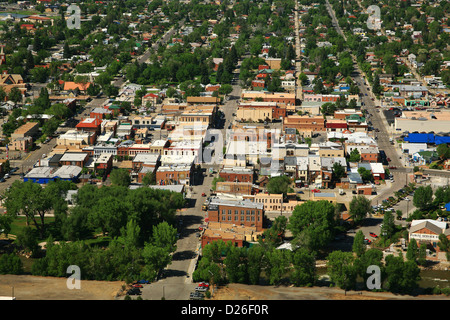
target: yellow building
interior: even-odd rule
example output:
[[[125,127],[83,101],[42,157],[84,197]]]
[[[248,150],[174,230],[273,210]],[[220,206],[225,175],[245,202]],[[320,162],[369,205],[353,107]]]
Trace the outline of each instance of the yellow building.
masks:
[[[245,121],[255,122],[262,121],[272,121],[272,115],[273,109],[271,108],[238,108],[236,113],[236,117],[237,119],[241,119]]]

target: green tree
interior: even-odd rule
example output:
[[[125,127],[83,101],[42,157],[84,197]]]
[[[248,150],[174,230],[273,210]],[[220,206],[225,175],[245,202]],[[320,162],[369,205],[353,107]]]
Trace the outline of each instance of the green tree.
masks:
[[[267,186],[267,191],[271,194],[282,194],[286,195],[289,189],[291,182],[290,178],[284,175],[281,176],[271,177],[268,182],[266,188]]]
[[[409,242],[407,249],[406,257],[408,261],[416,261],[418,257],[418,249],[417,242],[414,240],[416,239],[411,239]]]
[[[354,288],[356,284],[357,270],[356,266],[354,264],[355,258],[351,252],[343,252],[339,250],[334,251],[327,256],[327,268],[330,279],[334,284],[342,289],[349,290]]]
[[[155,173],[151,172],[147,172],[142,179],[142,181],[143,185],[147,186],[151,185],[155,185],[156,183],[156,177]]]
[[[331,203],[322,199],[321,201],[308,201],[295,207],[288,223],[287,229],[291,231],[294,237],[293,244],[315,251],[322,248],[330,242],[334,235],[336,207]]]
[[[417,265],[414,261],[407,261],[405,262],[401,256],[396,257],[392,255],[388,255],[385,259],[386,282],[386,286],[389,291],[396,293],[411,293],[418,286],[418,282],[420,279],[420,270]]]
[[[375,74],[374,78],[373,83],[372,89],[373,93],[377,95],[381,93],[382,89],[382,87],[380,83],[379,76],[378,74]]]
[[[260,280],[260,277],[263,263],[264,253],[264,249],[260,246],[256,245],[258,246],[253,246],[248,249],[247,258],[248,271],[249,277],[249,283],[255,285],[259,284]]]
[[[8,97],[9,100],[15,103],[19,103],[22,102],[23,96],[21,92],[17,87],[13,87],[10,91]]]
[[[446,236],[446,235],[441,233],[439,236],[439,239],[438,246],[441,251],[446,252],[446,255],[447,261],[450,261],[450,241]]]
[[[0,234],[8,235],[11,230],[12,215],[5,214],[4,215],[0,215]]]
[[[55,200],[54,195],[51,194],[39,185],[30,181],[25,182],[19,181],[15,181],[11,186],[11,187],[5,194],[6,198],[4,204],[7,209],[8,214],[13,216],[24,215],[26,218],[27,227],[31,221],[33,223],[41,237],[44,237],[45,231],[46,231],[45,216],[52,208],[52,204]]]
[[[290,280],[296,286],[313,286],[316,281],[316,263],[315,256],[310,252],[304,248],[299,248],[293,252],[292,257],[293,272],[292,272]]]
[[[381,228],[381,232],[382,236],[388,239],[389,239],[394,235],[395,229],[395,222],[393,214],[389,211],[386,211],[384,214],[383,220],[383,224]]]
[[[369,266],[378,266],[381,271],[381,278],[383,278],[384,267],[382,261],[383,257],[383,253],[380,249],[370,248],[355,260],[355,265],[358,271],[358,275],[364,279],[364,283],[367,283],[367,279],[372,275],[366,272]]]
[[[168,252],[173,252],[176,250],[177,234],[177,229],[171,226],[166,222],[164,221],[153,227],[152,240],[153,244],[159,247],[166,248]]]
[[[262,237],[259,241],[262,246],[266,248],[274,248],[278,246],[282,243],[287,225],[287,218],[284,216],[279,216],[275,218],[275,219],[271,227],[267,229],[263,232]]]
[[[70,213],[63,217],[61,223],[60,231],[63,238],[68,241],[75,241],[85,239],[91,235],[93,231],[92,225],[89,223],[88,218],[91,211],[90,208],[86,208],[82,206],[77,205],[70,209]]]
[[[426,258],[427,252],[426,254],[427,246],[425,243],[422,243],[419,248],[418,257],[417,261],[418,265],[422,266],[426,266],[427,262]]]
[[[110,174],[110,178],[113,185],[121,186],[125,186],[128,187],[131,182],[131,180],[129,172],[125,169],[113,169]]]
[[[29,253],[33,257],[35,257],[39,255],[40,251],[40,247],[38,243],[38,239],[36,234],[34,230],[30,227],[25,227],[17,236],[17,245],[18,245],[23,248],[25,252]]]
[[[18,275],[24,273],[23,264],[21,260],[18,256],[13,253],[5,253],[7,254],[2,254],[0,257],[0,274],[13,274]]]
[[[365,237],[363,232],[360,229],[356,234],[353,241],[352,250],[358,257],[360,257],[364,254],[366,250],[366,246],[364,242]]]
[[[340,181],[341,178],[345,176],[346,171],[344,167],[338,162],[335,162],[333,165],[332,170],[333,176],[333,180],[336,181]]]
[[[231,93],[233,90],[233,89],[232,85],[228,84],[224,84],[222,85],[221,85],[219,89],[219,93],[223,95],[227,95]]]
[[[349,213],[352,218],[354,222],[358,224],[362,222],[369,212],[370,213],[372,210],[371,205],[371,201],[367,198],[365,196],[359,195],[361,196],[354,196],[349,205]]]
[[[144,267],[141,274],[142,274],[143,278],[151,280],[155,280],[162,269],[171,263],[172,259],[170,252],[167,248],[162,247],[158,247],[158,246],[151,243],[147,243],[144,247],[142,252],[142,256],[144,261]]]
[[[436,149],[436,153],[437,152],[439,157],[443,160],[445,160],[449,158],[450,156],[450,149],[447,144],[443,143],[444,144],[439,144]]]
[[[423,211],[429,208],[430,205],[432,201],[433,193],[431,186],[427,185],[429,186],[421,186],[416,189],[414,193],[413,200],[413,202],[414,206]]]
[[[140,231],[140,227],[134,219],[130,219],[127,223],[125,227],[122,227],[120,231],[120,235],[118,238],[118,242],[124,245],[124,247],[129,248],[135,248],[139,246]]]
[[[235,246],[231,246],[227,253],[224,263],[226,266],[226,274],[229,282],[234,283],[248,283],[247,261],[246,254],[246,250],[244,250]]]
[[[356,148],[352,150],[349,155],[349,161],[352,162],[359,162],[361,158],[360,154],[357,148]]]
[[[126,225],[127,221],[127,217],[131,211],[131,204],[119,198],[112,195],[110,195],[99,199],[94,207],[92,208],[88,218],[89,222],[94,226],[101,229],[103,234],[108,233],[110,236],[115,237],[119,236],[122,228]]]
[[[276,285],[280,284],[283,280],[289,273],[291,269],[291,251],[285,250],[272,249],[266,253],[265,257],[267,265],[265,270],[268,277],[269,283],[272,285]]]

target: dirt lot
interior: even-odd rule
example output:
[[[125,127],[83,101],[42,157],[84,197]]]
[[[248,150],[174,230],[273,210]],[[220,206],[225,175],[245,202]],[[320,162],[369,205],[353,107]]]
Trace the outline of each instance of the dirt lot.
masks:
[[[237,284],[230,284],[224,287],[215,290],[212,300],[442,300],[450,300],[450,297],[443,295],[432,295],[414,296],[396,295],[389,293],[380,292],[356,291],[346,292],[343,290],[336,288],[323,287],[301,288],[291,287],[257,286]]]
[[[17,300],[114,300],[117,295],[122,291],[123,282],[91,281],[81,281],[81,289],[68,289],[66,283],[67,279],[63,278],[43,277],[24,275],[0,275],[0,296],[11,296],[13,293]],[[227,286],[215,289],[212,300],[441,300],[450,300],[450,297],[443,295],[417,296],[415,297],[411,296],[395,295],[390,293],[362,292],[351,291],[346,293],[341,289],[325,287],[301,288],[290,287],[258,286],[238,284],[229,284]]]
[[[0,296],[11,296],[13,291],[17,300],[113,300],[117,293],[121,292],[123,282],[91,281],[81,281],[81,289],[67,289],[67,278],[40,277],[27,275],[0,275]]]

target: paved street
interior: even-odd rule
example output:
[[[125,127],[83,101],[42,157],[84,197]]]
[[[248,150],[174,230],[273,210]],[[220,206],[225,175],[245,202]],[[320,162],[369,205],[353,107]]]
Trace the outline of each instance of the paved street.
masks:
[[[164,271],[161,279],[151,284],[143,285],[142,292],[142,298],[148,300],[161,300],[163,297],[168,300],[188,300],[190,292],[194,291],[196,284],[192,282],[192,273],[198,260],[198,256],[200,252],[200,238],[199,227],[204,224],[207,213],[202,210],[202,206],[206,199],[201,193],[209,195],[212,184],[212,180],[218,171],[219,163],[215,162],[211,165],[207,164],[202,165],[203,174],[196,176],[194,185],[188,189],[188,193],[186,197],[189,202],[189,206],[178,215],[182,228],[179,239],[177,243],[177,249],[173,256],[172,262]],[[220,130],[225,140],[226,136],[226,131],[233,120],[241,92],[241,86],[233,84],[233,90],[228,96],[225,102],[219,109],[224,113],[224,126]],[[211,166],[215,171],[215,175],[210,176],[208,170]],[[236,74],[232,83],[237,82],[238,74]],[[219,146],[218,149],[222,150],[222,146]]]
[[[390,170],[394,177],[394,182],[386,181],[386,186],[379,188],[376,196],[371,198],[372,206],[391,196],[397,191],[410,182],[408,175],[410,170],[404,167],[401,157],[401,153],[397,150],[396,146],[391,144],[390,138],[393,137],[390,133],[390,129],[384,113],[382,112],[381,103],[372,92],[370,85],[366,80],[364,74],[356,62],[356,57],[351,53],[354,63],[354,70],[352,77],[354,81],[358,86],[361,94],[362,110],[367,111],[368,117],[368,121],[372,121],[372,127],[377,129],[376,136],[379,149],[384,151],[387,159],[390,159],[389,166],[395,166],[399,170]],[[360,228],[367,238],[371,239],[370,232],[380,235],[380,225],[382,222],[382,217],[369,217],[364,222],[363,226]],[[326,2],[327,8],[332,18],[333,24],[338,33],[346,39],[345,35],[340,28],[334,12],[328,0]],[[406,205],[402,202],[399,206],[406,216]],[[412,212],[413,208],[407,208]],[[412,201],[408,204],[411,205]]]
[[[189,297],[189,293],[195,289],[196,284],[192,282],[192,273],[196,264],[199,252],[199,227],[203,224],[206,213],[201,208],[206,198],[201,196],[203,192],[209,195],[209,191],[213,177],[206,176],[199,179],[199,184],[193,187],[193,193],[187,196],[189,202],[189,206],[179,214],[179,218],[182,223],[182,229],[179,240],[177,242],[177,249],[173,256],[172,262],[164,271],[161,279],[151,284],[143,285],[142,292],[142,298],[146,300],[160,300],[163,296],[169,300],[187,300]]]

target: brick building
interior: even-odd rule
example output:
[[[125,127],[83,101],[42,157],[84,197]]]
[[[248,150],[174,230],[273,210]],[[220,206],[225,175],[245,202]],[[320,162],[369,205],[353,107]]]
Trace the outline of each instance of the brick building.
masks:
[[[228,199],[212,198],[208,206],[208,218],[210,222],[218,222],[238,225],[256,228],[256,231],[262,231],[264,218],[264,207],[262,203],[256,203],[249,200],[238,200]]]
[[[86,118],[78,123],[75,128],[79,131],[88,132],[93,132],[97,134],[97,135],[101,133],[101,119],[95,118]]]
[[[228,181],[220,182],[220,181],[216,183],[216,192],[219,193],[235,194],[244,195],[251,195],[253,190],[253,184],[249,182],[232,182]]]
[[[234,167],[230,167],[228,168],[223,168],[219,173],[219,177],[220,177],[226,180],[224,181],[235,182],[246,182],[253,183],[256,177],[255,174],[254,170],[251,168]]]
[[[180,185],[178,184],[187,185],[191,185],[194,166],[185,164],[180,164],[178,165],[162,165],[157,168],[156,175],[156,180],[157,184],[162,185]]]
[[[249,243],[258,241],[258,237],[262,235],[262,231],[256,231],[256,228],[252,227],[239,226],[226,223],[223,224],[218,222],[209,222],[207,229],[205,229],[202,235],[201,243],[202,247],[214,241],[221,240],[225,242],[231,241],[232,244],[238,247],[242,247]]]
[[[299,131],[300,134],[310,134],[313,132],[322,132],[326,131],[325,120],[322,116],[295,115],[291,115],[284,118],[284,122],[283,125],[284,129],[289,128],[293,128]]]

